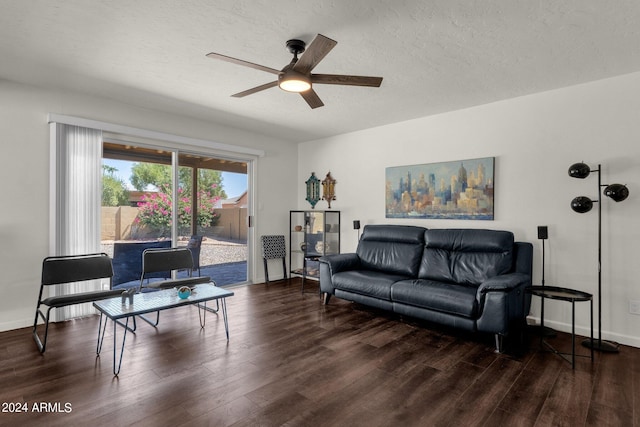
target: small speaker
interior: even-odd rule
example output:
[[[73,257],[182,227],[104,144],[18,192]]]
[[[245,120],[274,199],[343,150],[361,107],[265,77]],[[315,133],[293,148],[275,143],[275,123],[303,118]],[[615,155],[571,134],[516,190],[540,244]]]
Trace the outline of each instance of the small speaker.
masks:
[[[548,227],[546,226],[538,226],[538,239],[542,239],[543,240],[548,239]]]
[[[361,229],[360,228],[360,221],[358,220],[354,220],[353,223],[353,228],[357,230]]]

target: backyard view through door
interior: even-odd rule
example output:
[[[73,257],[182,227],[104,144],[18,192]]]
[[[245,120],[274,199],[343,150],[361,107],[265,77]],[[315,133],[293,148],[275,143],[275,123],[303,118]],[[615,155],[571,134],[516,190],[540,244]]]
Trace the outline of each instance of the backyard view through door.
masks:
[[[219,286],[247,281],[247,239],[248,183],[246,162],[218,158],[197,153],[190,153],[103,142],[103,165],[102,232],[101,238],[102,250],[114,258],[114,287],[130,287],[140,280],[142,250],[151,247],[190,247],[194,262],[193,275],[210,276]],[[174,176],[173,164],[177,164],[177,177]],[[190,272],[178,272],[179,277]]]

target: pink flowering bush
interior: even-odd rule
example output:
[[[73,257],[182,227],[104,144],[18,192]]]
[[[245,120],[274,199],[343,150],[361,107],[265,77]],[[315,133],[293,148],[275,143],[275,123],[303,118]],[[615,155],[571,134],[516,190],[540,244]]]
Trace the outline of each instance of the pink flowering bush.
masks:
[[[138,203],[138,214],[135,220],[136,224],[144,225],[163,234],[171,228],[171,218],[173,202],[170,191],[166,188],[161,188],[159,192],[155,193],[147,193],[143,195],[142,201]],[[219,215],[214,211],[214,207],[220,198],[219,196],[215,196],[204,190],[199,190],[197,199],[198,205],[197,225],[201,227],[207,227],[215,225],[219,219]],[[186,193],[182,188],[178,188],[178,203],[177,207],[178,223],[178,228],[180,233],[184,233],[189,231],[191,223],[192,208],[191,201],[191,195]],[[215,189],[215,183],[211,188]]]

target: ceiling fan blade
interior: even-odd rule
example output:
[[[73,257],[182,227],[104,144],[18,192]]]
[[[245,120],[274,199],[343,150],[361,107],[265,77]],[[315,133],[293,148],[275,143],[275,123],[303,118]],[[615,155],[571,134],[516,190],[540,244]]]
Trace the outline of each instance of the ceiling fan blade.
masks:
[[[324,106],[324,104],[317,94],[313,89],[309,89],[309,90],[302,92],[300,92],[301,97],[302,96],[312,109],[313,109]]]
[[[296,72],[306,73],[310,72],[337,44],[337,42],[320,34],[318,34],[296,63],[293,68]]]
[[[382,77],[359,76],[345,75],[319,74],[311,74],[311,79],[312,83],[325,84],[348,85],[358,86],[379,87],[383,79]]]
[[[231,96],[233,97],[240,98],[274,87],[278,86],[278,81],[273,81],[275,82],[270,82],[238,93],[237,93]]]
[[[263,71],[278,75],[282,71],[268,67],[246,61],[224,55],[212,52],[206,55],[208,57],[214,59],[218,59],[223,61],[232,63],[244,66]]]

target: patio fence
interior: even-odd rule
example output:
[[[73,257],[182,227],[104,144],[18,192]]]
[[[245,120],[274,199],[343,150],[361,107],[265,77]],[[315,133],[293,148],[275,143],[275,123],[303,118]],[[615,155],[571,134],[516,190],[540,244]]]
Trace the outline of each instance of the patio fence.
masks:
[[[138,207],[121,206],[117,207],[102,207],[101,218],[102,223],[101,238],[103,241],[108,240],[134,240],[153,239],[158,237],[156,232],[145,227],[135,224],[135,219],[138,213]],[[197,234],[210,237],[216,237],[224,239],[241,240],[247,240],[247,208],[225,208],[214,210],[220,217],[216,225],[212,227],[198,227]]]

